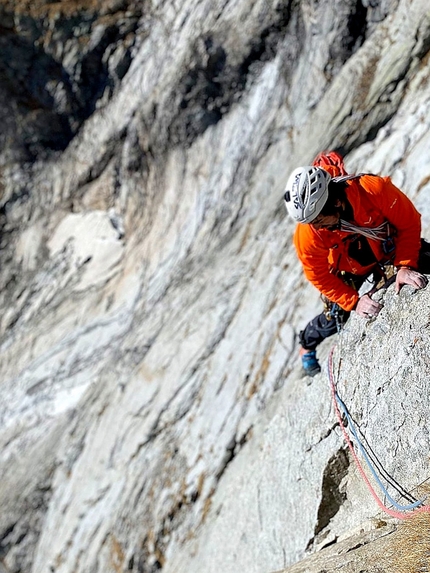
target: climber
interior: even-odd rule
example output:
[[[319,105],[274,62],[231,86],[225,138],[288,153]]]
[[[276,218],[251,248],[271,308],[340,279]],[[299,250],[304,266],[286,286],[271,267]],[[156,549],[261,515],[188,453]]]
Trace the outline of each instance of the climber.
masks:
[[[369,319],[377,316],[383,306],[368,293],[360,295],[358,291],[366,279],[372,274],[376,283],[384,274],[386,265],[394,265],[396,271],[395,288],[397,294],[403,285],[410,285],[416,289],[423,289],[427,284],[429,279],[421,272],[430,273],[430,245],[421,239],[421,217],[411,201],[391,182],[390,178],[367,174],[347,176],[342,157],[337,152],[328,152],[317,155],[312,166],[299,167],[292,172],[286,186],[284,199],[289,215],[298,223],[294,235],[294,243],[306,277],[320,292],[326,305],[325,311],[311,320],[299,334],[301,359],[305,375],[313,376],[321,370],[316,354],[316,348],[324,339],[336,333],[345,322],[353,309],[359,316]]]

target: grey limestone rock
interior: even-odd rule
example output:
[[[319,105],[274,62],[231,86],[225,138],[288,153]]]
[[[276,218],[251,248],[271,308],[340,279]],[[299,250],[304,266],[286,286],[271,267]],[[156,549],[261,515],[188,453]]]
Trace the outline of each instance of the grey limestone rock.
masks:
[[[0,368],[0,561],[8,572],[48,573],[240,571],[278,571],[325,547],[365,528],[371,541],[381,516],[357,473],[337,426],[325,371],[308,386],[299,376],[296,333],[319,308],[318,295],[302,276],[291,242],[293,228],[282,207],[282,190],[290,170],[329,146],[343,150],[350,172],[373,171],[392,176],[422,211],[423,234],[429,233],[429,73],[430,25],[427,1],[337,2],[239,0],[170,2],[96,1],[13,3],[5,0],[1,7],[0,102],[1,131]],[[373,440],[384,465],[410,490],[427,479],[428,290],[413,294],[407,287],[396,297],[391,288],[381,294],[385,307],[379,318],[368,325],[354,315],[342,335],[320,349],[324,367],[332,343],[336,342],[335,363],[340,364],[339,389],[361,429]]]

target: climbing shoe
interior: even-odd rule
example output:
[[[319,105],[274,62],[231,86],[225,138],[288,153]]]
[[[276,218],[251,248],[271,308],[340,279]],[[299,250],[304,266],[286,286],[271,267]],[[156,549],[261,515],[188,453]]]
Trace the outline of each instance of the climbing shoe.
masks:
[[[302,362],[302,366],[304,375],[312,377],[319,373],[321,370],[321,368],[317,358],[316,357],[316,350],[310,351],[303,349],[300,352]]]

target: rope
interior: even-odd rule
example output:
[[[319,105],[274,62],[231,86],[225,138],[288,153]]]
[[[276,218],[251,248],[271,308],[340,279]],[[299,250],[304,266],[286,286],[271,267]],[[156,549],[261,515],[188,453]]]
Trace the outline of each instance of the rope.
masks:
[[[365,451],[373,464],[376,468],[380,476],[384,478],[387,482],[390,485],[404,498],[411,504],[416,502],[418,498],[416,498],[404,488],[387,472],[369,443],[366,437],[351,415],[349,411],[348,413],[356,431],[361,437],[361,442]],[[342,402],[344,407],[346,408],[345,403]],[[337,396],[340,400],[338,393]]]
[[[360,432],[362,440],[366,441],[366,446],[363,445],[363,441],[360,442],[360,438],[356,435],[356,439],[360,444],[362,448],[378,470],[380,475],[404,498],[410,503],[414,503],[418,500],[401,486],[385,469],[370,445],[366,437],[358,426],[358,431]],[[341,402],[343,407],[346,411],[345,414],[351,418],[349,421],[350,426],[355,428],[357,425],[347,408],[344,402],[340,398],[338,393],[336,392],[337,399]],[[342,337],[340,337],[338,343],[340,355],[342,353]],[[340,359],[337,371],[337,377],[339,377],[341,361]],[[337,324],[338,328],[337,330],[339,335],[341,324]]]
[[[392,517],[403,520],[411,517],[417,513],[430,512],[430,506],[424,505],[422,500],[408,506],[401,506],[394,501],[388,493],[376,473],[368,457],[364,447],[359,439],[354,427],[348,411],[337,393],[333,370],[333,360],[334,346],[329,353],[328,366],[328,371],[333,401],[337,418],[347,444],[356,463],[358,469],[372,496],[380,508],[386,513]],[[381,501],[369,480],[359,459],[344,425],[339,405],[341,406],[347,419],[353,434],[368,465],[384,494],[394,506],[398,508],[397,510],[390,509]]]
[[[405,511],[412,510],[424,504],[419,500],[408,505],[403,506],[396,502],[388,492],[386,488],[381,481],[374,468],[363,445],[358,436],[348,411],[345,405],[336,392],[336,399],[348,421],[348,426],[350,429],[358,444],[360,450],[371,472],[383,493],[392,505],[400,511]]]
[[[386,240],[389,234],[389,226],[388,221],[384,221],[383,223],[378,226],[373,228],[358,226],[346,221],[341,219],[340,222],[341,223],[340,230],[344,232],[353,233],[358,233],[368,238],[382,241]]]

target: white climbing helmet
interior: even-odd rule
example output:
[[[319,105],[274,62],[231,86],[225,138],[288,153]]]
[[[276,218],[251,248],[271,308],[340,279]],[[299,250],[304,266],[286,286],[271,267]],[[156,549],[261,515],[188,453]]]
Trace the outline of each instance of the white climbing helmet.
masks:
[[[310,223],[318,216],[326,202],[328,197],[328,184],[331,178],[330,174],[320,167],[311,166],[297,167],[290,176],[287,182],[284,195],[284,199],[287,210],[291,217],[298,222],[305,223]]]

